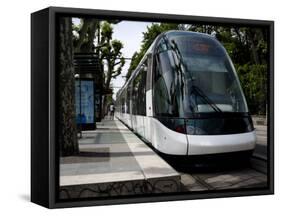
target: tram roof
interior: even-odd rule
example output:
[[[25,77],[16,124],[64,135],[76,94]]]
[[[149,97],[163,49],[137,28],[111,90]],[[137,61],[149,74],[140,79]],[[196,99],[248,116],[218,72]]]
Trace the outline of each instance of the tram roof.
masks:
[[[171,36],[178,35],[189,35],[205,37],[210,38],[215,38],[209,34],[197,32],[190,31],[178,30],[171,30],[169,31],[164,32],[158,36],[163,36],[165,35],[169,37]]]

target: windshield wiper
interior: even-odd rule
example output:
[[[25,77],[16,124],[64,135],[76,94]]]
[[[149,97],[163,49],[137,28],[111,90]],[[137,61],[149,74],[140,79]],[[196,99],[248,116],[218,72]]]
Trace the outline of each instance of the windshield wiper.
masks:
[[[165,41],[169,44],[172,50],[174,50],[178,58],[179,58],[180,64],[182,64],[189,77],[188,81],[190,82],[191,87],[197,94],[197,95],[201,96],[201,98],[217,112],[222,112],[222,110],[206,95],[200,88],[195,85],[194,84],[194,80],[191,71],[189,71],[186,64],[183,59],[182,55],[175,40],[171,40],[171,44],[168,39],[164,36]],[[183,74],[184,74],[180,67],[179,70]],[[190,101],[190,96],[189,99]]]
[[[193,92],[194,90],[197,94],[197,95],[201,96],[202,99],[209,105],[217,112],[222,112],[222,111],[208,96],[198,87],[194,85],[191,86]]]

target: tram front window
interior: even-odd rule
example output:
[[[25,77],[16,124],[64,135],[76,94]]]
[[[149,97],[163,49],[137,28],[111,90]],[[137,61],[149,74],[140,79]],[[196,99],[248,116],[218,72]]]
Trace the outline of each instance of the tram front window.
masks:
[[[200,35],[192,33],[187,34],[181,32],[175,33],[165,36],[160,40],[156,56],[156,64],[154,80],[154,90],[155,112],[157,116],[184,117],[191,113],[229,112],[248,112],[246,102],[236,74],[229,58],[221,44],[215,39],[208,36]]]

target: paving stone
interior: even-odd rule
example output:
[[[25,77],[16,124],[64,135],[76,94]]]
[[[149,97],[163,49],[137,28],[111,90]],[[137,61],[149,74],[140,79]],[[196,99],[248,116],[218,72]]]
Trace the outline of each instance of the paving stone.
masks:
[[[193,177],[191,176],[193,175],[186,174],[182,174],[181,177],[181,182],[183,187],[183,191],[201,191],[208,190],[208,188],[207,188],[201,184]]]

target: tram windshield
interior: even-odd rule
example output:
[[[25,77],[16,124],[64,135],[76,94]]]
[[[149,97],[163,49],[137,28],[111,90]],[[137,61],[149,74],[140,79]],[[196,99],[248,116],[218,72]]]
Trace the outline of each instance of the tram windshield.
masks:
[[[190,113],[230,112],[249,112],[246,103],[239,81],[232,63],[225,50],[222,46],[216,39],[206,35],[196,33],[184,32],[174,32],[163,36],[157,46],[155,63],[154,90],[155,114],[158,116],[185,117]]]

